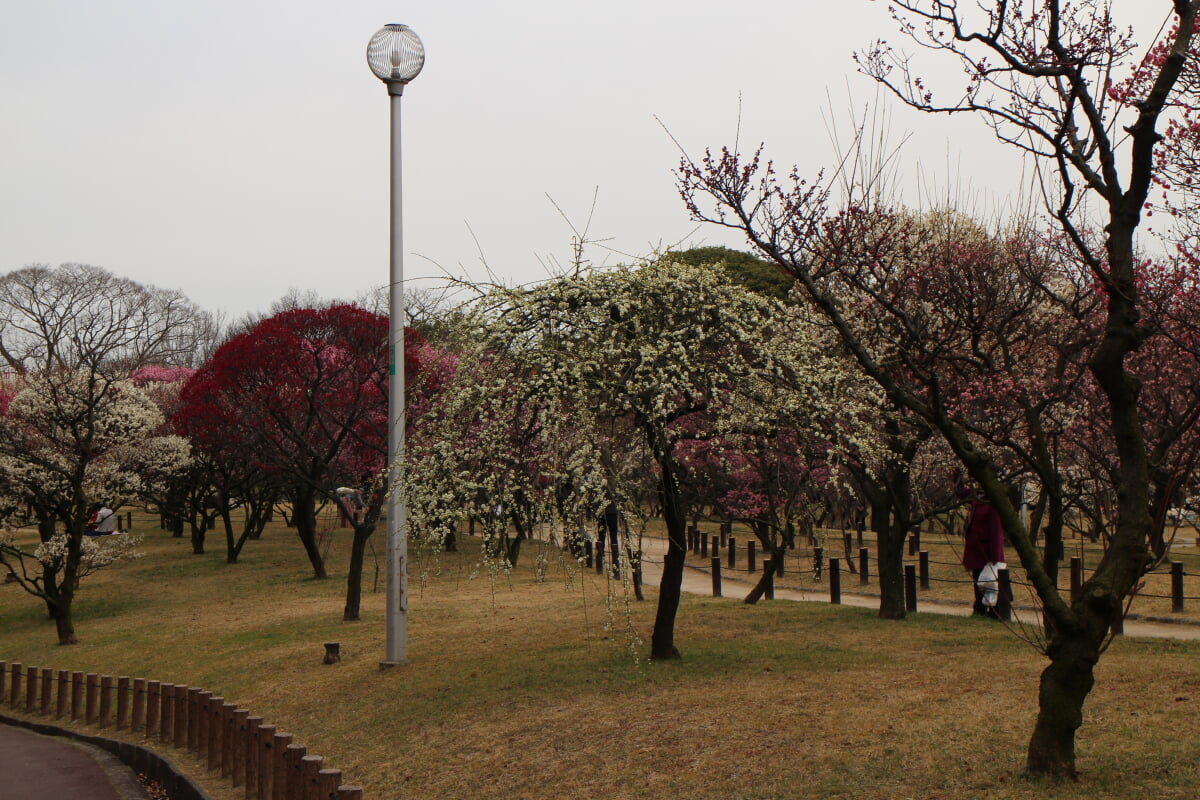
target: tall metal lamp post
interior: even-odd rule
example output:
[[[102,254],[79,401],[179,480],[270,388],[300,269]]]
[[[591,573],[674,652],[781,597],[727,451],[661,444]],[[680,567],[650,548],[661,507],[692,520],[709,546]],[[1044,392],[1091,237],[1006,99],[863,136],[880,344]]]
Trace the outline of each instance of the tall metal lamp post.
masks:
[[[403,469],[405,416],[403,256],[401,137],[401,97],[405,86],[421,72],[425,57],[423,44],[414,31],[404,24],[389,24],[373,35],[367,47],[367,59],[372,72],[386,84],[390,98],[391,140],[390,199],[390,273],[389,334],[390,356],[388,437],[388,488],[387,524],[386,655],[380,666],[385,668],[406,662],[407,638],[407,512],[400,484]]]

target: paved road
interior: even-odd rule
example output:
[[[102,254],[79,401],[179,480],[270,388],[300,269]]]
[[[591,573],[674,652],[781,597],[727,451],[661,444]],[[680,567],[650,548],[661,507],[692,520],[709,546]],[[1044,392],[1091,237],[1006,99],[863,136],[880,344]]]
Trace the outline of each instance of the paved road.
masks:
[[[62,738],[42,735],[17,726],[0,723],[0,800],[148,800],[149,796],[138,782],[132,771],[104,750]]]

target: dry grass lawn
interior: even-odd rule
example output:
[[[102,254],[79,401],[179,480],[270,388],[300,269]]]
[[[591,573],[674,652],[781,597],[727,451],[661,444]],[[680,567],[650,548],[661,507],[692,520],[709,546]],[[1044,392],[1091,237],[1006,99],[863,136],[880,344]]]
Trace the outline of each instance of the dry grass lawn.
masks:
[[[875,798],[1194,798],[1200,795],[1200,739],[1195,723],[1200,697],[1200,643],[1119,638],[1101,662],[1079,740],[1080,783],[1063,787],[1031,783],[1016,777],[1035,715],[1037,678],[1045,659],[994,623],[923,613],[902,622],[881,622],[870,610],[778,601],[746,606],[736,598],[685,597],[676,634],[684,659],[667,663],[644,660],[654,612],[654,591],[640,604],[543,544],[527,544],[518,570],[506,577],[478,569],[473,552],[422,557],[413,565],[408,664],[383,673],[383,594],[367,594],[361,623],[340,622],[349,531],[329,533],[331,580],[313,582],[294,534],[273,528],[262,541],[248,543],[240,565],[224,565],[221,540],[210,540],[209,554],[193,557],[187,543],[153,530],[144,543],[145,557],[88,579],[77,605],[78,647],[59,648],[43,608],[13,585],[0,586],[0,658],[31,665],[151,678],[213,690],[285,730],[365,788],[366,798],[691,798],[695,800],[814,797]],[[323,666],[324,641],[340,641],[344,661]],[[206,782],[217,800],[241,796]],[[545,578],[539,583],[533,566],[543,558]]]

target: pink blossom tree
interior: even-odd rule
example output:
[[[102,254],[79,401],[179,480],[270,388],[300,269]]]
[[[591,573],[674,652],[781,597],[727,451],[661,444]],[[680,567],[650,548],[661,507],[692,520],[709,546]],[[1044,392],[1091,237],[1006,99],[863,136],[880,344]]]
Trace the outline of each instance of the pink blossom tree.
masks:
[[[1104,2],[995,2],[969,8],[936,0],[891,3],[903,37],[961,67],[962,84],[953,87],[921,75],[914,59],[881,41],[857,56],[860,69],[913,108],[930,113],[967,113],[980,116],[1000,139],[1035,159],[1045,179],[1042,189],[1057,236],[1038,236],[1058,249],[1057,281],[1022,281],[1048,305],[1058,332],[1082,332],[1087,313],[1096,313],[1095,336],[1053,335],[1043,358],[1016,363],[1010,377],[972,385],[971,375],[1003,353],[1009,339],[996,336],[984,352],[968,337],[958,351],[971,370],[949,372],[960,385],[957,400],[942,392],[943,374],[920,363],[932,342],[943,341],[925,320],[945,317],[905,314],[901,305],[883,308],[903,333],[900,365],[917,381],[904,380],[858,330],[845,302],[880,303],[884,296],[863,280],[878,276],[870,249],[844,233],[856,215],[877,213],[866,190],[844,214],[826,214],[827,194],[795,173],[781,181],[769,164],[728,153],[682,168],[683,195],[694,215],[743,230],[755,247],[794,277],[834,327],[865,373],[880,384],[892,402],[909,410],[935,429],[996,509],[1046,612],[1048,665],[1041,677],[1039,713],[1026,755],[1026,772],[1065,779],[1076,775],[1075,736],[1111,626],[1146,568],[1154,519],[1152,456],[1144,431],[1143,384],[1134,368],[1138,353],[1160,330],[1139,277],[1135,240],[1155,177],[1164,173],[1156,158],[1167,122],[1195,104],[1190,75],[1197,56],[1194,39],[1200,2],[1162,3],[1177,24],[1139,60],[1130,32],[1119,27]],[[1058,595],[1052,564],[1036,546],[1003,479],[1005,468],[993,445],[1002,440],[1009,454],[1034,441],[1023,457],[1051,497],[1062,489],[1062,466],[1047,447],[1070,423],[1084,380],[1096,383],[1113,460],[1109,548],[1074,603]],[[968,397],[982,408],[1020,408],[1025,416],[1003,415],[1007,429],[969,414]],[[1132,77],[1124,84],[1114,77],[1123,71]],[[829,276],[849,295],[831,289]]]

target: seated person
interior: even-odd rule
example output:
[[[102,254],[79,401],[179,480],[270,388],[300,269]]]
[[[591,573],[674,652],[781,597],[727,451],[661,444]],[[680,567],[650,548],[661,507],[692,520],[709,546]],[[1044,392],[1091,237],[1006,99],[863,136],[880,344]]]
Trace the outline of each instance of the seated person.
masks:
[[[100,503],[92,505],[92,514],[85,529],[85,534],[93,536],[110,535],[114,533],[116,528],[116,517],[113,511]]]

